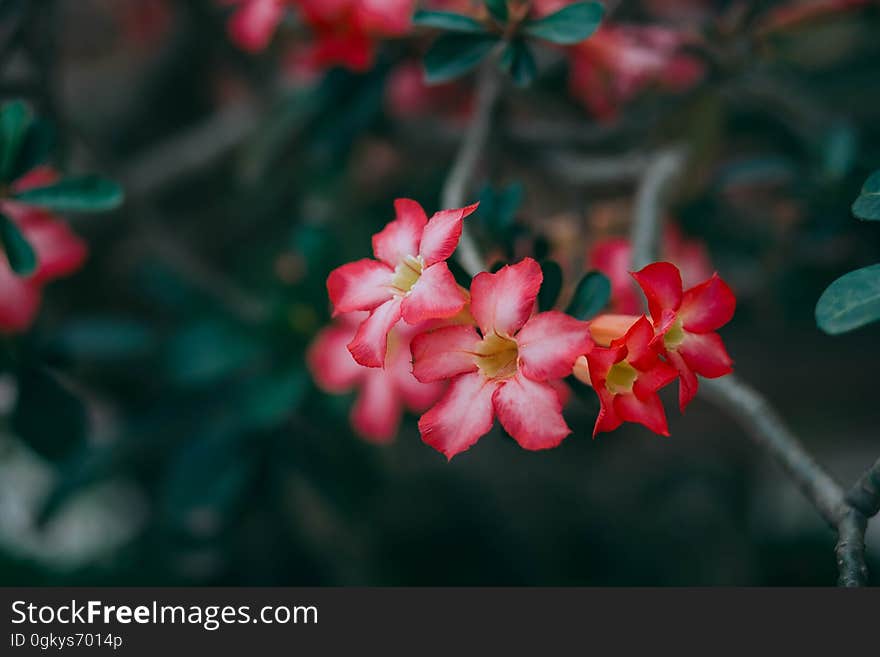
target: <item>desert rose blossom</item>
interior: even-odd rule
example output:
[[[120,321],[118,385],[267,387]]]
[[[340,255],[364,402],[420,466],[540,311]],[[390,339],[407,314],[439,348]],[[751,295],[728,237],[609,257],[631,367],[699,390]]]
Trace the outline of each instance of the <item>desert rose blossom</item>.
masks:
[[[600,316],[590,324],[591,335],[598,343],[607,340],[609,325],[613,327],[611,335],[626,326],[624,334],[611,340],[607,346],[594,345],[578,363],[574,370],[575,376],[593,387],[600,401],[600,411],[595,424],[593,435],[614,430],[624,422],[638,423],[661,435],[669,436],[666,414],[657,391],[678,378],[678,371],[660,358],[660,351],[654,341],[654,327],[645,316],[634,318],[623,316],[612,316],[604,318]]]
[[[22,277],[12,271],[5,257],[0,257],[0,333],[17,333],[26,330],[33,324],[39,309],[43,287],[51,280],[67,276],[78,270],[84,264],[88,251],[85,242],[73,233],[67,224],[46,211],[20,204],[10,200],[0,200],[0,211],[14,221],[35,252],[38,261],[37,268],[31,275]],[[11,184],[13,193],[51,184],[59,177],[46,166],[33,170]]]
[[[413,337],[428,326],[412,326],[399,322],[389,334],[389,345],[384,368],[371,368],[360,365],[354,360],[347,347],[367,313],[357,312],[342,315],[317,335],[307,352],[307,364],[318,387],[328,393],[339,394],[358,389],[357,399],[351,410],[350,421],[356,433],[371,443],[389,443],[396,436],[404,408],[416,413],[424,411],[437,401],[444,389],[444,383],[422,383],[413,377],[410,356],[410,342]]]
[[[395,200],[396,218],[372,238],[375,259],[363,259],[343,265],[330,273],[327,280],[328,294],[334,308],[334,315],[356,311],[372,311],[348,345],[356,362],[368,367],[382,367],[385,361],[387,336],[392,327],[402,318],[404,322],[414,325],[433,319],[451,318],[463,309],[467,301],[466,293],[457,284],[446,262],[459,244],[463,219],[476,210],[477,205],[437,212],[429,220],[419,203],[408,199]]]
[[[646,295],[655,330],[654,342],[680,374],[679,402],[682,412],[697,393],[698,385],[697,375],[716,379],[732,372],[732,362],[717,331],[732,319],[737,301],[732,291],[717,274],[700,284],[684,290],[679,270],[670,263],[658,261],[632,274]]]
[[[423,440],[449,458],[469,448],[491,429],[496,415],[504,428],[523,448],[533,450],[555,447],[571,432],[563,417],[559,381],[571,373],[574,361],[591,346],[587,324],[555,310],[532,315],[543,277],[540,266],[529,257],[514,265],[504,267],[494,274],[480,273],[472,281],[470,310],[477,326],[465,325],[445,327],[419,335],[412,341],[413,375],[422,382],[450,380],[450,385],[439,402],[420,418],[419,425]]]
[[[234,11],[228,22],[228,31],[231,40],[242,49],[252,53],[264,50],[269,44],[274,34],[284,17],[286,11],[295,5],[297,0],[218,0],[219,4],[234,6]]]
[[[632,252],[630,240],[619,236],[597,240],[588,251],[587,262],[589,267],[597,269],[609,278],[612,288],[611,308],[615,313],[639,314],[644,311],[643,299],[630,273]],[[708,279],[714,271],[707,248],[702,240],[686,238],[675,224],[667,222],[664,228],[660,251],[663,260],[671,262],[679,268],[684,285],[689,286]]]

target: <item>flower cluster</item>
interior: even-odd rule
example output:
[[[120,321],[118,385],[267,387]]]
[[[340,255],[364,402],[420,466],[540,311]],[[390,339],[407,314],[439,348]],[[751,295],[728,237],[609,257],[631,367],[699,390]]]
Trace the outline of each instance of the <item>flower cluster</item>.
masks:
[[[404,408],[423,413],[418,424],[423,440],[449,458],[471,447],[492,428],[495,419],[521,447],[532,450],[556,447],[571,431],[561,413],[570,393],[565,379],[571,375],[594,388],[602,406],[593,433],[613,430],[625,422],[640,423],[658,434],[669,435],[666,416],[657,390],[679,379],[679,404],[682,412],[697,392],[697,375],[714,378],[731,372],[731,360],[716,331],[733,317],[736,297],[716,273],[698,285],[684,290],[679,269],[669,262],[656,262],[631,275],[647,297],[649,315],[604,314],[586,322],[555,310],[537,312],[537,298],[543,282],[542,267],[531,258],[473,277],[468,291],[458,286],[446,262],[457,246],[465,219],[477,206],[440,211],[429,219],[417,202],[400,198],[395,204],[396,218],[372,238],[375,259],[364,259],[341,266],[329,274],[327,286],[336,321],[318,335],[309,352],[308,362],[318,386],[329,392],[343,392],[360,385],[362,391],[353,409],[352,423],[362,436],[378,442],[392,439]]]

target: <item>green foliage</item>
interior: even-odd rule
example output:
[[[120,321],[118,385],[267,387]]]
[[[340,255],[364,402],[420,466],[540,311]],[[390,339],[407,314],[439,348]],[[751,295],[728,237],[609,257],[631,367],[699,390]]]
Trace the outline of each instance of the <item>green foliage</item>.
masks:
[[[540,19],[526,22],[523,27],[523,32],[529,36],[563,45],[572,45],[580,42],[591,36],[599,26],[604,14],[604,8],[599,2],[581,2],[567,6],[556,12]]]
[[[0,109],[0,180],[5,181],[11,180],[12,170],[21,145],[27,134],[30,116],[26,107],[20,100],[3,105]]]
[[[566,309],[567,313],[580,320],[588,320],[595,316],[608,304],[611,294],[611,285],[609,279],[603,274],[597,271],[593,271],[585,274],[578,284],[571,301]]]
[[[166,361],[169,375],[174,382],[185,386],[206,384],[239,370],[259,356],[260,351],[256,343],[243,333],[224,323],[206,320],[187,327],[174,337],[169,347]]]
[[[0,212],[0,239],[11,269],[19,276],[26,276],[31,274],[36,270],[38,263],[35,251],[25,238],[15,223],[5,215]]]
[[[524,189],[520,183],[513,183],[503,188],[495,189],[487,185],[480,194],[480,203],[477,214],[485,229],[494,236],[501,237],[509,234],[514,225],[517,213],[523,201]]]
[[[876,171],[867,179],[862,188],[861,193],[852,206],[852,213],[861,220],[880,221],[880,170]]]
[[[440,29],[448,31],[481,34],[486,34],[486,28],[479,22],[468,16],[450,12],[440,11],[418,10],[413,17],[413,22],[415,25]]]
[[[491,16],[497,21],[502,24],[507,22],[509,16],[507,4],[507,0],[484,0],[484,3]]]
[[[526,87],[530,85],[536,76],[537,70],[535,59],[525,40],[518,38],[510,42],[503,52],[499,63],[502,69],[509,73],[515,84],[520,87]]]
[[[110,180],[91,175],[66,178],[49,186],[31,188],[14,194],[14,198],[23,203],[51,210],[67,212],[92,212],[113,210],[123,203],[123,192],[119,185]]]
[[[75,319],[61,327],[54,337],[52,347],[63,356],[86,362],[118,362],[150,353],[156,342],[156,336],[145,324],[128,319],[109,316],[94,316]]]
[[[558,299],[563,283],[563,274],[560,265],[554,261],[550,260],[541,261],[541,267],[543,275],[543,282],[538,295],[538,307],[541,312],[552,309],[555,305]]]
[[[88,423],[86,410],[78,398],[50,371],[40,366],[26,366],[17,373],[18,389],[18,398],[12,417],[12,428],[36,453],[52,461],[63,461],[84,444],[87,433]]]
[[[449,81],[459,77],[474,69],[492,50],[498,42],[498,38],[492,35],[480,34],[444,34],[434,43],[425,55],[424,64],[428,83],[433,84]]]
[[[815,313],[818,326],[825,332],[834,335],[853,330],[880,318],[880,264],[876,264],[848,273],[834,281],[822,294],[817,304]]]
[[[29,125],[25,136],[21,144],[10,179],[14,180],[22,176],[36,167],[45,164],[48,160],[55,143],[55,131],[53,125],[46,121],[36,118]]]

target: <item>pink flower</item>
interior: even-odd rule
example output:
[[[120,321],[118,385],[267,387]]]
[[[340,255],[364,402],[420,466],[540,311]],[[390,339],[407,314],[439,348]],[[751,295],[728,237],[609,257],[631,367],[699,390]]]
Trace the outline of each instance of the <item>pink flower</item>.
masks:
[[[654,340],[664,355],[680,374],[679,402],[682,412],[696,394],[698,387],[697,374],[709,378],[717,378],[732,372],[732,361],[716,331],[731,320],[736,306],[735,296],[728,286],[715,274],[708,280],[684,291],[680,273],[673,264],[658,261],[632,274],[646,295],[656,334]]]
[[[0,211],[14,221],[36,253],[38,264],[36,271],[29,276],[21,277],[12,272],[5,257],[0,257],[0,333],[15,333],[24,331],[32,325],[39,309],[43,286],[52,280],[70,275],[81,267],[87,256],[87,245],[69,229],[68,225],[46,211],[22,205],[13,201],[3,200],[0,204]],[[12,184],[12,191],[16,192],[53,183],[59,178],[51,169],[43,167],[33,170]]]
[[[457,246],[462,230],[462,220],[476,210],[477,205],[437,212],[429,221],[421,205],[409,199],[398,199],[395,203],[396,219],[373,237],[373,249],[376,260],[364,259],[341,266],[330,273],[327,280],[328,293],[334,308],[334,315],[356,311],[371,311],[348,346],[356,362],[368,367],[381,367],[385,361],[387,337],[390,330],[401,318],[408,324],[415,325],[431,319],[449,318],[459,313],[467,302],[466,294],[457,284],[446,262]]]
[[[527,257],[516,265],[504,267],[495,274],[481,273],[474,278],[471,287],[471,312],[479,330],[471,325],[445,327],[419,335],[412,341],[413,373],[419,381],[430,382],[451,379],[450,386],[438,403],[420,418],[419,427],[424,441],[450,458],[467,449],[491,429],[496,414],[503,428],[524,448],[534,450],[555,447],[571,432],[562,416],[561,379],[571,373],[575,360],[589,348],[588,325],[556,310],[532,315],[543,277],[539,264]]]
[[[595,346],[586,353],[587,368],[575,367],[575,375],[594,387],[600,401],[601,407],[593,432],[594,437],[600,432],[612,431],[620,426],[624,421],[642,424],[654,432],[666,436],[670,435],[664,408],[656,391],[678,378],[678,373],[675,368],[660,359],[660,353],[654,341],[654,329],[646,317],[642,316],[632,323],[623,336],[613,340],[608,347]],[[601,324],[601,318],[597,318],[596,322]]]
[[[572,95],[583,103],[596,118],[608,120],[616,117],[620,107],[650,85],[655,84],[672,91],[688,89],[704,76],[704,67],[700,60],[681,50],[693,39],[687,34],[673,29],[655,26],[620,25],[604,24],[593,36],[571,49],[571,72],[569,84]]]
[[[445,118],[463,122],[471,115],[473,103],[473,92],[459,81],[450,82],[443,84],[427,85],[422,65],[415,61],[407,61],[396,67],[389,75],[386,84],[385,101],[389,114],[399,119],[409,119],[426,117]]]
[[[234,43],[244,50],[251,52],[258,52],[264,50],[269,44],[278,26],[282,20],[286,9],[294,4],[297,0],[217,0],[222,4],[233,5],[237,7],[229,20],[228,27],[230,37]]]
[[[644,311],[643,301],[630,274],[631,248],[629,240],[625,238],[605,238],[594,243],[588,254],[588,265],[608,276],[612,287],[611,307],[614,313],[638,314]],[[663,233],[661,252],[663,259],[676,265],[679,269],[685,285],[692,285],[705,280],[712,275],[713,269],[707,248],[701,240],[685,238],[678,227],[672,223],[667,223]]]
[[[358,388],[359,393],[351,412],[351,424],[357,433],[370,442],[388,443],[396,436],[404,408],[417,413],[424,411],[437,401],[444,389],[443,383],[421,383],[413,377],[410,359],[410,342],[413,336],[427,327],[399,323],[389,334],[389,346],[384,368],[370,368],[359,365],[352,357],[346,346],[353,338],[366,312],[344,314],[319,333],[307,352],[307,364],[319,388],[329,393],[339,394]]]

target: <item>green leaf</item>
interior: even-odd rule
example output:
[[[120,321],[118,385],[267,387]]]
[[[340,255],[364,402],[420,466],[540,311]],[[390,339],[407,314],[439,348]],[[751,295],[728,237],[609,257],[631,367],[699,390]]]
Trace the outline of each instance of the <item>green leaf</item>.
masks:
[[[270,429],[279,425],[296,410],[309,387],[309,378],[302,369],[285,374],[255,380],[246,387],[240,403],[242,418],[249,428]]]
[[[258,345],[247,335],[223,323],[207,320],[190,325],[176,335],[169,346],[167,357],[167,367],[172,380],[180,385],[195,386],[213,383],[240,370],[257,359],[262,353]]]
[[[563,279],[563,274],[560,265],[554,261],[550,260],[546,260],[540,263],[543,275],[543,281],[538,296],[538,303],[539,311],[543,312],[552,309],[555,305],[558,299],[562,287]]]
[[[479,34],[486,34],[487,30],[483,24],[468,16],[450,12],[438,11],[418,10],[413,17],[413,24],[425,27],[430,27],[449,31]]]
[[[831,283],[818,300],[815,313],[817,325],[825,332],[834,335],[853,330],[880,318],[880,264],[876,264],[846,274]]]
[[[29,126],[18,153],[10,179],[16,180],[36,167],[47,162],[55,143],[55,132],[52,123],[36,118]]]
[[[604,12],[603,6],[597,2],[580,2],[566,7],[554,13],[537,20],[532,20],[525,23],[522,30],[530,36],[563,45],[571,45],[585,40],[595,32],[601,22]]]
[[[523,39],[516,39],[508,45],[503,54],[499,63],[503,70],[507,71],[511,76],[515,84],[519,87],[525,87],[531,84],[535,77],[537,72],[537,67],[533,54]]]
[[[871,175],[864,184],[860,195],[854,203],[852,207],[852,211],[855,216],[863,220],[880,221],[880,169]]]
[[[45,458],[56,462],[64,460],[84,444],[88,425],[87,413],[81,401],[62,384],[53,373],[43,367],[27,367],[18,373],[18,398],[12,417],[12,429],[37,453]]]
[[[597,271],[587,272],[578,284],[572,299],[566,311],[570,315],[580,320],[588,320],[595,316],[608,304],[611,294],[611,285],[609,279],[603,274]]]
[[[0,180],[5,181],[11,180],[12,169],[18,155],[22,142],[26,135],[30,117],[27,108],[23,102],[15,101],[4,105],[0,109]]]
[[[507,0],[484,0],[484,3],[491,16],[497,21],[502,24],[507,22],[509,17],[507,4]]]
[[[52,344],[53,348],[63,355],[83,361],[113,363],[147,355],[155,345],[155,335],[146,325],[129,319],[106,316],[94,316],[80,318],[67,323],[58,330]]]
[[[36,253],[14,222],[0,212],[0,239],[11,269],[19,276],[26,276],[31,274],[36,270],[38,263]]]
[[[111,210],[121,205],[124,196],[121,187],[113,181],[95,176],[70,177],[48,186],[28,189],[14,194],[14,198],[25,204],[63,212],[93,212]]]
[[[498,42],[497,38],[493,36],[466,34],[450,34],[439,37],[425,56],[424,61],[427,83],[432,84],[444,82],[460,77],[473,69],[488,55]]]

